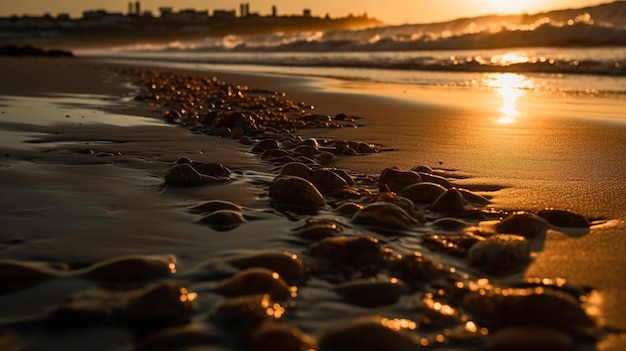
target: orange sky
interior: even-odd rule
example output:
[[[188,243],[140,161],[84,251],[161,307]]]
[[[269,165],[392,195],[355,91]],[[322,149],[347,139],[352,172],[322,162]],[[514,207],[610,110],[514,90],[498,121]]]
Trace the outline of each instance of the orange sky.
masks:
[[[314,15],[322,16],[329,14],[333,17],[345,16],[351,13],[357,15],[365,13],[391,24],[420,23],[443,21],[461,17],[472,17],[486,14],[523,12],[532,13],[555,9],[581,7],[610,2],[610,0],[394,0],[390,1],[368,0],[315,1],[311,0],[223,0],[219,1],[197,0],[141,0],[142,8],[156,13],[159,6],[172,6],[176,9],[188,8],[203,9],[238,9],[240,3],[245,1],[250,3],[250,12],[258,12],[262,15],[269,14],[273,5],[277,6],[279,14],[300,14],[304,8],[311,9]],[[23,14],[40,15],[47,13],[54,15],[64,12],[69,13],[74,17],[79,17],[83,10],[101,8],[109,11],[126,12],[128,5],[128,0],[20,0],[15,1],[0,0],[0,16],[19,15]]]

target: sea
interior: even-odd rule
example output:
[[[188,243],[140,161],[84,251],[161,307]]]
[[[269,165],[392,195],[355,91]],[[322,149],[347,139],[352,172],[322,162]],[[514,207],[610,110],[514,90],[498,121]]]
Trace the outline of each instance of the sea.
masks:
[[[488,89],[501,87],[502,79],[493,79],[493,74],[504,74],[514,79],[506,79],[507,88],[564,94],[600,95],[623,99],[626,94],[626,0],[588,8],[548,12],[533,15],[493,16],[460,19],[441,23],[382,26],[368,28],[320,31],[281,32],[255,35],[230,35],[191,41],[179,41],[162,44],[144,44],[102,49],[78,50],[79,55],[100,58],[139,62],[211,71],[219,70],[256,73],[272,73],[427,86]]]

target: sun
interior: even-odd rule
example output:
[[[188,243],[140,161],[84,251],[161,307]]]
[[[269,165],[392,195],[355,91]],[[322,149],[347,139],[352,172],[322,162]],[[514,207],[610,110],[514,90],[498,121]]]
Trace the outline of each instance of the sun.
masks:
[[[524,12],[531,10],[534,0],[483,0],[484,6],[490,12],[498,13],[503,14],[514,14]]]

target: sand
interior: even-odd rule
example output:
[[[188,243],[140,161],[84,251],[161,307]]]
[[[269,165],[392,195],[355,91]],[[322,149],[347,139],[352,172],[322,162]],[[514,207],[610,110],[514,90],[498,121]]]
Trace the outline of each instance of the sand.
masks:
[[[136,90],[125,77],[105,69],[106,64],[81,60],[31,59],[2,59],[0,93],[1,156],[0,171],[0,217],[4,227],[0,235],[1,258],[64,262],[73,267],[84,267],[98,261],[129,253],[169,253],[177,256],[183,272],[223,252],[274,248],[300,250],[298,244],[284,240],[284,233],[293,227],[271,211],[266,194],[262,187],[273,167],[248,152],[250,148],[230,138],[207,137],[161,122],[162,111],[131,100]],[[602,101],[562,97],[528,98],[521,103],[517,123],[499,124],[498,97],[489,92],[464,92],[273,75],[250,75],[216,71],[220,79],[237,84],[288,92],[289,98],[315,105],[317,112],[334,115],[342,112],[362,117],[363,128],[330,130],[305,130],[300,134],[379,143],[396,151],[361,157],[343,158],[332,165],[377,175],[384,167],[397,166],[404,170],[419,164],[448,169],[467,179],[456,179],[458,184],[492,197],[494,208],[536,210],[551,207],[567,209],[602,222],[587,233],[564,233],[550,230],[524,275],[530,277],[566,278],[571,283],[599,289],[592,302],[602,325],[625,331],[626,325],[624,301],[626,232],[626,159],[626,124],[612,120],[611,110],[598,112]],[[220,162],[237,171],[234,183],[205,187],[177,189],[163,187],[163,176],[174,160],[183,155],[202,162]],[[36,316],[87,283],[64,284],[53,281],[24,292],[0,295],[2,320]],[[185,208],[210,199],[223,199],[245,206],[248,215],[266,218],[224,233],[194,223],[198,219]],[[46,335],[34,344],[38,350],[84,346],[82,338]],[[598,350],[619,350],[626,344],[623,334],[614,334],[598,343]],[[129,344],[131,337],[121,329],[93,330],[93,334],[105,341],[113,335]],[[317,322],[301,322],[300,328],[313,330]],[[409,239],[393,245],[412,247]],[[310,308],[304,308],[302,315],[316,315]],[[574,111],[568,107],[574,100],[579,106]],[[101,349],[111,349],[111,343],[104,343]],[[348,315],[361,312],[341,309]],[[326,306],[328,315],[338,312]],[[93,150],[82,154],[76,150]]]

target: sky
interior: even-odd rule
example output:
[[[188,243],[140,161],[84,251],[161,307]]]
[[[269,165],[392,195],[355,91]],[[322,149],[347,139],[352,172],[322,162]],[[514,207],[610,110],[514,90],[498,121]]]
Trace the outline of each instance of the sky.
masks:
[[[158,14],[158,8],[162,6],[171,6],[176,10],[191,8],[199,10],[230,9],[239,9],[240,2],[249,2],[251,12],[257,12],[262,15],[270,15],[272,6],[276,6],[279,15],[301,14],[303,9],[310,9],[315,16],[324,16],[328,14],[332,17],[342,17],[350,14],[359,15],[366,14],[389,24],[426,23],[450,20],[462,17],[471,17],[490,14],[533,13],[559,9],[584,7],[610,2],[612,0],[394,0],[390,1],[372,0],[351,0],[331,1],[309,0],[141,0],[141,10],[152,10],[154,14]],[[15,15],[35,15],[68,13],[75,18],[80,17],[83,10],[104,9],[111,12],[127,12],[129,0],[0,0],[0,17]]]

